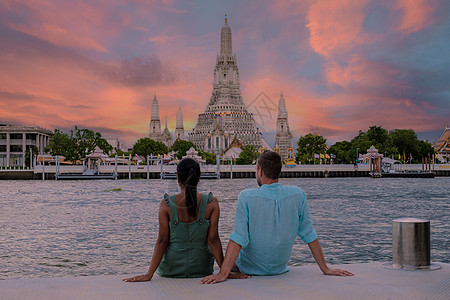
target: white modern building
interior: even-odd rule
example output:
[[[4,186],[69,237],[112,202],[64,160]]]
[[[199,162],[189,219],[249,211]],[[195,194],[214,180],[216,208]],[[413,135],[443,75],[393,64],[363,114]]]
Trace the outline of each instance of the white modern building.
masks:
[[[25,166],[26,155],[30,152],[30,148],[34,146],[36,147],[39,154],[44,154],[44,149],[47,145],[52,134],[50,130],[35,126],[19,126],[0,124],[0,167],[13,167],[17,166],[21,167]]]

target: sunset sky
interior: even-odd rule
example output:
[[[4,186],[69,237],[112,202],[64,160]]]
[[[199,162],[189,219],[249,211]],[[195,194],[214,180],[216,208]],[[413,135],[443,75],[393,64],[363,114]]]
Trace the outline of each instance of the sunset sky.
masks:
[[[291,131],[296,139],[317,129],[332,144],[337,141],[347,140],[375,125],[390,129],[414,129],[421,138],[432,142],[439,137],[445,124],[450,125],[450,2],[445,0],[414,0],[224,1],[124,1],[100,0],[80,1],[0,0],[0,124],[34,125],[67,131],[75,125],[101,132],[106,138],[118,138],[128,146],[141,137],[147,136],[153,95],[157,95],[163,127],[166,114],[169,128],[173,135],[178,107],[183,109],[185,130],[189,132],[196,123],[198,113],[203,112],[211,96],[214,64],[219,50],[220,32],[226,12],[233,37],[233,50],[236,54],[239,68],[242,96],[270,142],[276,123],[276,108],[281,90],[285,97]]]

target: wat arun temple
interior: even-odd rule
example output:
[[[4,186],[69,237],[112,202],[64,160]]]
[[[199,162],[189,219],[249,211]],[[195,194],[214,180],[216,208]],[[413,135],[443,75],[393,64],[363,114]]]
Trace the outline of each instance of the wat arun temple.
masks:
[[[200,150],[209,152],[222,154],[231,147],[251,145],[258,149],[270,149],[269,145],[265,142],[252,114],[248,111],[241,94],[239,79],[239,72],[235,53],[232,52],[232,38],[231,29],[225,15],[225,23],[221,29],[220,46],[220,52],[217,56],[214,70],[212,94],[204,112],[199,114],[197,123],[189,134],[187,139],[197,146]],[[287,121],[287,111],[282,93],[278,108],[277,131],[275,143],[275,147],[281,148],[281,152],[292,146],[292,138]],[[152,104],[149,138],[162,142],[168,146],[172,146],[172,137],[167,127],[167,117],[164,131],[161,132],[158,101],[155,94]],[[184,132],[181,107],[177,114],[175,139],[184,139]]]

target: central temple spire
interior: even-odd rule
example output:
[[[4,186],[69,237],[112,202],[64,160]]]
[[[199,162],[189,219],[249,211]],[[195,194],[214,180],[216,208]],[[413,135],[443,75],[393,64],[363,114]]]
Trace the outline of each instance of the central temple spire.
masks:
[[[232,42],[231,29],[228,25],[228,21],[227,14],[225,16],[225,23],[221,30],[221,35],[220,54],[222,56],[232,56]]]
[[[228,18],[225,14],[225,24],[221,27],[220,42],[220,53],[217,55],[213,78],[213,91],[209,102],[204,112],[198,115],[198,121],[196,125],[188,136],[189,141],[193,142],[200,150],[212,153],[224,153],[228,148],[233,140],[238,140],[243,145],[250,145],[254,146],[258,149],[263,146],[262,136],[257,127],[252,114],[248,112],[243,100],[240,89],[238,65],[237,64],[236,55],[232,53],[232,40],[231,29],[228,24]]]

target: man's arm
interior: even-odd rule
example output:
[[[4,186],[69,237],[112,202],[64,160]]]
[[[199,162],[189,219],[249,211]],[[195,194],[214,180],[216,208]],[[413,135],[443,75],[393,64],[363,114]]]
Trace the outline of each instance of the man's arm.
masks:
[[[313,241],[314,242],[308,243],[308,245],[313,256],[316,262],[323,273],[323,274],[327,275],[344,276],[353,276],[354,274],[350,272],[345,270],[329,268],[326,263],[321,247],[319,240],[318,241],[318,238]]]

